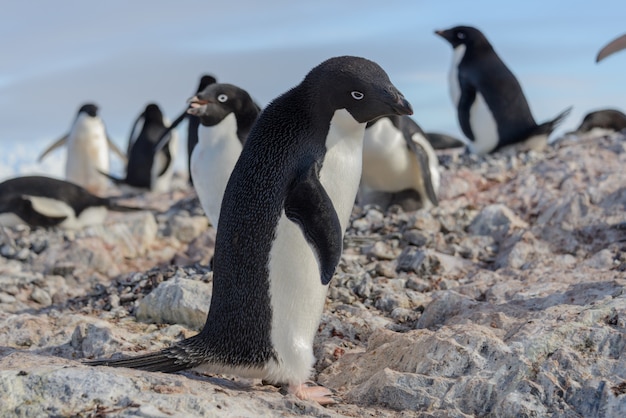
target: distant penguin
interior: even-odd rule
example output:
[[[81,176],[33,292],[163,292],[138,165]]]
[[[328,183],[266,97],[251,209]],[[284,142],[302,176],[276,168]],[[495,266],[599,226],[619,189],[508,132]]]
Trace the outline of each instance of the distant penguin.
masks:
[[[43,176],[29,176],[10,179],[0,183],[0,225],[7,226],[13,226],[26,223],[32,227],[57,227],[67,229],[78,229],[88,226],[103,224],[108,210],[119,211],[134,211],[142,209],[117,204],[112,198],[105,198],[94,195],[78,185],[65,181]]]
[[[212,225],[217,227],[218,223],[221,203],[228,180],[250,131],[260,112],[260,109],[245,90],[231,84],[211,84],[189,100],[190,104],[189,113],[196,116],[200,121],[201,125],[198,129],[199,142],[194,149],[191,160],[191,176],[201,204]]]
[[[586,115],[578,128],[574,131],[566,134],[587,137],[598,137],[621,131],[626,129],[626,115],[619,110],[611,109],[605,109],[591,112]]]
[[[437,192],[440,181],[439,166],[437,156],[422,130],[414,120],[407,116],[392,115],[380,118],[368,123],[364,136],[363,153],[363,168],[358,200],[360,205],[377,204],[385,209],[392,204],[398,204],[405,210],[415,210],[421,207],[430,208],[438,205]],[[400,201],[392,196],[404,191],[413,191]]]
[[[611,55],[621,50],[626,49],[626,34],[625,34],[613,40],[603,47],[599,52],[596,58],[596,62],[599,62]]]
[[[124,162],[126,157],[107,135],[104,123],[98,114],[98,107],[94,104],[88,103],[81,106],[70,131],[52,144],[39,156],[38,161],[42,161],[50,152],[63,145],[67,144],[67,154],[65,172],[65,178],[69,181],[82,186],[93,193],[103,193],[108,185],[107,179],[100,174],[100,171],[109,171],[109,149],[116,153]]]
[[[217,234],[214,259],[213,291],[207,320],[202,332],[157,353],[116,360],[98,360],[89,364],[130,367],[153,371],[173,372],[190,368],[211,373],[228,373],[258,378],[275,383],[288,383],[288,392],[302,399],[312,399],[322,403],[332,403],[328,389],[305,386],[314,365],[313,342],[324,306],[328,286],[341,255],[343,234],[348,225],[361,174],[363,136],[367,122],[386,114],[412,114],[410,105],[392,84],[383,69],[373,62],[358,57],[335,57],[322,63],[309,72],[301,83],[276,99],[262,112],[252,130],[231,176],[224,196]]]
[[[425,132],[424,134],[426,138],[434,150],[441,150],[457,148],[466,147],[466,142],[458,138],[445,134],[434,132]]]
[[[518,80],[499,57],[485,36],[476,28],[465,26],[458,26],[447,30],[439,30],[435,32],[451,44],[454,50],[454,56],[449,76],[450,95],[457,111],[458,120],[463,132],[470,140],[470,151],[479,154],[486,154],[506,146],[523,142],[528,146],[536,148],[544,146],[550,134],[568,114],[572,108],[567,109],[552,120],[538,125],[532,115],[528,104]]]
[[[134,122],[129,139],[128,150],[128,161],[125,178],[121,179],[108,174],[104,174],[118,184],[124,184],[137,188],[160,192],[169,191],[174,170],[174,160],[177,149],[177,131],[170,131],[165,146],[157,150],[158,143],[169,124],[158,105],[150,103]],[[135,136],[138,130],[139,134]]]

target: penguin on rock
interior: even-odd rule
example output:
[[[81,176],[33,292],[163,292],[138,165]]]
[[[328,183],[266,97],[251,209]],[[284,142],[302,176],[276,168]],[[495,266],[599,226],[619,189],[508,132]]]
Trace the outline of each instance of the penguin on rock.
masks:
[[[449,86],[451,98],[456,109],[459,123],[464,134],[470,141],[470,153],[486,154],[514,144],[524,143],[523,147],[537,149],[543,148],[548,143],[548,137],[570,112],[570,107],[551,120],[540,124],[536,123],[520,84],[517,79],[500,58],[482,32],[471,26],[458,26],[448,29],[434,32],[450,43],[454,51],[453,61],[449,74]]]
[[[99,172],[109,170],[109,150],[113,151],[126,163],[126,157],[108,136],[104,123],[98,113],[98,106],[92,103],[86,103],[81,106],[69,132],[49,146],[38,158],[39,163],[53,151],[63,145],[67,145],[67,154],[65,170],[65,176],[66,180],[83,187],[93,193],[103,193],[110,183]]]
[[[274,100],[265,108],[254,125],[228,182],[222,204],[217,233],[213,266],[213,291],[207,320],[201,332],[159,352],[122,359],[98,360],[89,364],[129,367],[152,371],[172,372],[189,369],[214,373],[235,374],[288,385],[288,392],[301,399],[313,399],[323,404],[334,402],[326,388],[306,386],[314,365],[313,341],[319,325],[329,283],[341,256],[344,231],[348,226],[361,175],[363,139],[367,122],[386,115],[404,115],[413,113],[411,107],[378,64],[363,58],[344,56],[326,60],[310,71],[301,83]]]

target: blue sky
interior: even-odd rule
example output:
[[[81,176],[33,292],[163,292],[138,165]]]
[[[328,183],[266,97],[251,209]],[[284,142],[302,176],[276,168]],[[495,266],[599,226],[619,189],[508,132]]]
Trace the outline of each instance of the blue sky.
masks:
[[[220,81],[236,84],[247,90],[262,106],[300,81],[309,69],[328,57],[347,54],[364,56],[379,63],[414,106],[416,121],[425,129],[461,136],[448,93],[447,76],[452,54],[451,47],[432,31],[466,23],[482,30],[521,83],[538,123],[551,118],[572,104],[575,109],[556,134],[575,128],[585,113],[602,107],[626,108],[626,51],[615,55],[598,64],[594,61],[597,51],[610,40],[626,32],[626,5],[622,1],[537,1],[515,2],[487,1],[328,1],[306,2],[284,1],[127,1],[85,2],[61,0],[41,1],[5,2],[0,18],[1,51],[0,74],[0,180],[16,173],[40,172],[62,175],[63,152],[41,165],[34,163],[38,153],[49,143],[68,130],[81,103],[96,102],[112,138],[125,149],[132,122],[148,102],[157,102],[172,120],[183,109],[201,74],[212,73]]]

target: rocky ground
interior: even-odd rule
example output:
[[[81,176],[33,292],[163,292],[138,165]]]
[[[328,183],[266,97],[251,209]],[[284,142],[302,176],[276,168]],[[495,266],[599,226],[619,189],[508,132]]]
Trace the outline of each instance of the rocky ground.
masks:
[[[181,185],[172,193],[130,199],[151,209],[140,213],[112,214],[104,226],[76,232],[0,228],[0,416],[147,417],[197,416],[448,417],[617,417],[626,416],[626,137],[618,134],[609,137],[562,141],[547,151],[477,157],[445,156],[439,208],[406,213],[393,208],[385,212],[373,207],[355,208],[351,226],[346,235],[344,255],[332,281],[315,345],[317,361],[312,380],[333,390],[339,402],[326,408],[285,395],[283,389],[229,376],[207,376],[189,372],[173,375],[82,365],[82,359],[156,350],[195,332],[203,324],[210,299],[212,275],[209,266],[215,234],[204,217],[193,192]]]

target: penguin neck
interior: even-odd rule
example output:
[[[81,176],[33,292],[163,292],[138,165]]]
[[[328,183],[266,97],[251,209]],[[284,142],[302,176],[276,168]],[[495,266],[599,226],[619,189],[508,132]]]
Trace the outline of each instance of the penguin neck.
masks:
[[[201,125],[198,130],[199,142],[204,146],[215,146],[224,142],[233,140],[233,138],[237,138],[238,130],[237,118],[234,113],[230,113],[216,125],[208,126]]]
[[[237,112],[236,120],[237,124],[237,135],[241,143],[245,143],[245,141],[260,112],[259,107],[250,99],[244,106],[241,110]]]

